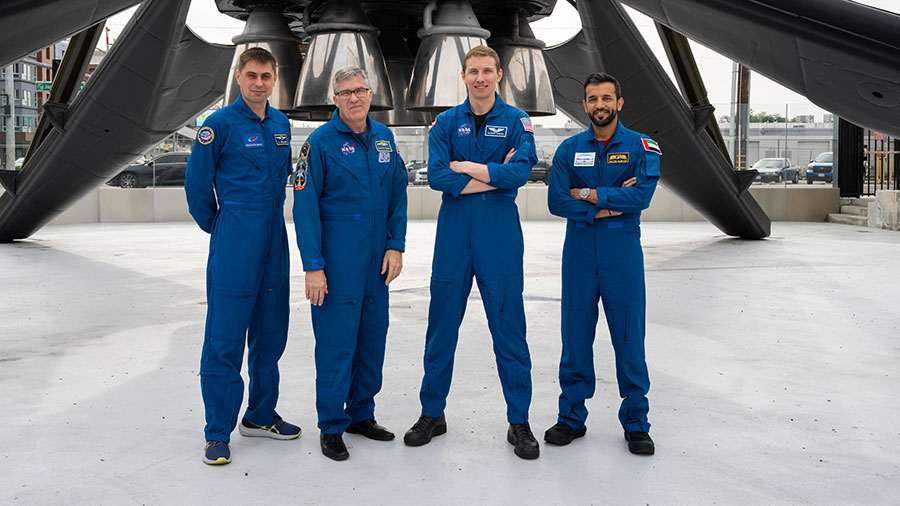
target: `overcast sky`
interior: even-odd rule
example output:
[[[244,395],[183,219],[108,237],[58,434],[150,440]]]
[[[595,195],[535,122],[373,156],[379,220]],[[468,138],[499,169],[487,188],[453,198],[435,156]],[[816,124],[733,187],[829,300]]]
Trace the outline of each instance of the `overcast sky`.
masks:
[[[817,121],[822,121],[822,110],[812,104],[804,97],[754,72],[751,81],[751,107],[757,111],[786,114],[790,117],[802,114],[814,114]],[[731,97],[732,61],[696,43],[692,43],[695,58],[705,81],[710,100],[717,108],[717,115],[728,114]],[[213,0],[193,0],[188,15],[188,24],[198,35],[211,42],[231,44],[231,38],[242,32],[244,23],[218,12]],[[535,35],[550,46],[564,42],[580,31],[580,21],[576,11],[564,0],[558,0],[552,16],[531,24]],[[634,10],[626,8],[650,47],[662,62],[662,66],[671,74],[671,70],[652,20]],[[131,8],[108,20],[107,25],[110,29],[110,39],[117,37],[136,8]],[[860,0],[859,3],[873,6],[892,12],[900,13],[900,0]],[[540,123],[547,125],[558,123],[563,119],[551,120],[541,118]],[[106,43],[102,38],[99,47],[104,48]]]

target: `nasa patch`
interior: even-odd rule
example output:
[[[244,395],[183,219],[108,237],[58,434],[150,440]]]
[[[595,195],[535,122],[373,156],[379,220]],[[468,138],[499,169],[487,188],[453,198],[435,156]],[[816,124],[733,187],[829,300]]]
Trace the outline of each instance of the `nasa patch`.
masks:
[[[349,156],[355,153],[355,143],[351,143],[348,141],[341,146],[340,151],[343,156]]]
[[[457,130],[457,135],[460,136],[466,136],[470,134],[472,129],[471,124],[467,123],[463,123],[465,124],[460,125]]]
[[[214,137],[214,131],[210,127],[206,126],[199,130],[197,137],[198,141],[203,145],[208,145],[213,141]]]
[[[490,137],[496,137],[505,138],[507,135],[508,127],[504,126],[485,125],[485,136]]]
[[[263,141],[261,136],[257,134],[246,134],[243,136],[245,144],[245,148],[261,148],[264,146]]]

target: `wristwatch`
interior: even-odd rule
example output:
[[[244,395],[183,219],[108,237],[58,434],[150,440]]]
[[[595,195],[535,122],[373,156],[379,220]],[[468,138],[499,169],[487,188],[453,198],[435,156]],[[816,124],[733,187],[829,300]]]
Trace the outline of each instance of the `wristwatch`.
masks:
[[[582,188],[580,192],[579,196],[581,200],[587,200],[590,194],[590,189],[588,188]]]

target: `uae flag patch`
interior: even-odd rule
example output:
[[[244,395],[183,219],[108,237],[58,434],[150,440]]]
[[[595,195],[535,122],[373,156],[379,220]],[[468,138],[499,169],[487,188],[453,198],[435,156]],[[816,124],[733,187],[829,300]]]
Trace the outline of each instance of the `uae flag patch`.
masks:
[[[655,153],[661,155],[661,150],[657,142],[651,139],[647,138],[642,138],[642,143],[645,151],[650,151]]]

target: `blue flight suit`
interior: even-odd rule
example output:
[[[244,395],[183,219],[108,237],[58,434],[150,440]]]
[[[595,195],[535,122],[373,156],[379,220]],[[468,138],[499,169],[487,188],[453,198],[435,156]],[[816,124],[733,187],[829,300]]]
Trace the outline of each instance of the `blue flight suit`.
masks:
[[[407,174],[392,133],[385,125],[368,118],[366,132],[354,134],[335,110],[331,120],[314,131],[303,146],[294,177],[294,221],[304,272],[324,269],[328,291],[321,306],[310,307],[315,341],[317,427],[325,434],[343,433],[348,424],[374,418],[374,396],[380,391],[388,322],[388,288],[381,270],[386,250],[404,251],[407,222]]]
[[[245,343],[248,347],[249,395],[246,417],[251,423],[261,426],[272,425],[279,416],[275,411],[279,382],[278,362],[286,346],[289,312],[289,251],[283,213],[286,183],[291,170],[290,125],[285,115],[267,104],[265,118],[261,120],[239,96],[234,102],[210,115],[198,132],[186,170],[185,190],[190,213],[202,230],[211,234],[207,271],[207,320],[200,367],[201,388],[205,406],[207,440],[228,442],[236,423],[243,396],[243,383],[240,373]]]
[[[468,101],[439,115],[430,132],[429,147],[428,181],[431,188],[443,192],[437,225],[430,289],[431,293],[424,359],[424,375],[420,392],[422,415],[436,417],[443,413],[450,388],[455,351],[464,314],[474,275],[478,284],[493,340],[493,346],[510,423],[526,423],[531,399],[531,361],[526,339],[526,327],[523,300],[523,265],[524,243],[515,199],[519,187],[525,184],[537,159],[532,124],[526,113],[503,102],[497,93],[495,105],[487,115],[480,131],[476,132],[474,118]],[[488,165],[490,185],[498,189],[483,193],[459,194],[473,178],[453,171],[449,167],[450,161],[470,161]],[[501,163],[512,147],[517,151],[508,164]]]
[[[615,354],[617,379],[622,400],[618,418],[626,432],[649,431],[647,393],[650,386],[644,351],[646,301],[642,251],[640,241],[640,213],[649,206],[659,177],[660,150],[654,141],[619,124],[608,145],[596,140],[591,129],[568,138],[557,148],[551,168],[548,195],[549,210],[552,214],[568,218],[562,261],[562,352],[559,376],[561,390],[558,420],[577,430],[584,426],[587,415],[585,400],[593,396],[595,385],[592,347],[598,318],[598,302],[601,298]],[[572,198],[571,188],[595,188],[598,196],[598,204]],[[614,217],[593,219],[597,212],[604,208],[623,213]],[[622,188],[622,183],[633,177],[638,178],[635,186]]]

